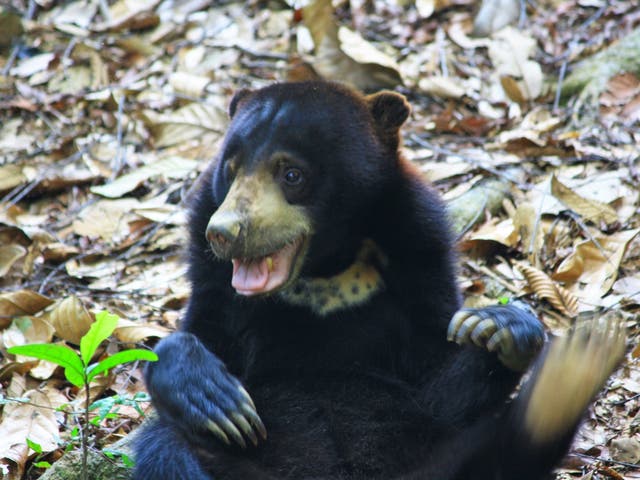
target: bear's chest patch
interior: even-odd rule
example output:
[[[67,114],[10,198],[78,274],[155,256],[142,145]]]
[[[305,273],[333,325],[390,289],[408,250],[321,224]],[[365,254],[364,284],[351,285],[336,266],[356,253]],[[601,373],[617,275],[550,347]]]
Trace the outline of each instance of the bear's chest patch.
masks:
[[[365,303],[376,294],[384,290],[385,285],[380,270],[387,262],[386,256],[372,240],[365,240],[354,261],[349,267],[337,275],[326,278],[299,278],[278,295],[289,304],[300,306],[306,306],[319,315],[326,315],[339,310],[360,305]]]

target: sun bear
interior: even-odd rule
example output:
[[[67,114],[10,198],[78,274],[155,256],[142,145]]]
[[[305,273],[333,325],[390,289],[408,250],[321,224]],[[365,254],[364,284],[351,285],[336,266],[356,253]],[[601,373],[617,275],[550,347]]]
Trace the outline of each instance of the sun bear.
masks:
[[[190,206],[188,258],[192,293],[181,329],[156,345],[159,361],[147,366],[145,379],[158,415],[143,426],[135,445],[136,480],[275,479],[418,479],[437,480],[544,479],[566,449],[583,411],[615,365],[625,342],[619,324],[596,324],[578,330],[563,340],[544,347],[545,333],[534,313],[520,303],[463,311],[456,281],[456,258],[443,204],[399,152],[400,128],[411,111],[403,96],[389,91],[366,96],[331,82],[276,84],[256,91],[242,90],[233,97],[229,109],[231,123],[218,156],[200,177]],[[508,402],[524,372],[542,350],[532,375],[515,401]],[[567,376],[578,389],[563,388]]]

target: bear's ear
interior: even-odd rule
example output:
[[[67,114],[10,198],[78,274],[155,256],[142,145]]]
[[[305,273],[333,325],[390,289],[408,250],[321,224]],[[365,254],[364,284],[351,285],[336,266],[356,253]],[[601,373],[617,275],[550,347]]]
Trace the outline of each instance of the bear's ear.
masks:
[[[377,127],[380,130],[387,133],[391,133],[397,131],[406,120],[410,114],[411,108],[405,97],[403,95],[390,91],[383,91],[367,96],[365,98]]]
[[[230,118],[233,118],[238,108],[243,102],[247,100],[249,96],[254,92],[249,89],[240,89],[234,94],[229,105],[228,111]]]

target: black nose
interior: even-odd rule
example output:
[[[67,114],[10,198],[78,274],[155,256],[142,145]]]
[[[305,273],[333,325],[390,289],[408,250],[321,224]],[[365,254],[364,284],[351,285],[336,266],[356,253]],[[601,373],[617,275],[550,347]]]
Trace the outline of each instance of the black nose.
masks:
[[[217,212],[211,217],[206,230],[206,239],[213,245],[223,248],[230,246],[238,239],[241,231],[241,218],[237,213],[231,211]]]

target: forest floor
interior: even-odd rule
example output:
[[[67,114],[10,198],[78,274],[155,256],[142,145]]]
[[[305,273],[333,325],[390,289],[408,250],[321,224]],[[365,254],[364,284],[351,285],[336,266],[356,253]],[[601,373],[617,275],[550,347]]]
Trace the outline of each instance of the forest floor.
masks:
[[[561,73],[635,31],[640,25],[640,8],[635,0],[554,0],[510,3],[527,6],[526,12],[516,11],[514,25],[492,32],[499,15],[490,12],[475,25],[489,35],[473,38],[474,0],[423,0],[415,2],[316,2],[303,10],[283,1],[217,2],[202,0],[82,1],[14,0],[0,8],[0,405],[0,479],[36,478],[78,442],[78,392],[55,364],[6,354],[6,348],[26,343],[63,343],[75,349],[98,311],[107,310],[122,317],[102,356],[135,346],[149,347],[175,329],[189,295],[182,255],[185,237],[184,199],[199,173],[215,153],[228,122],[226,108],[234,90],[315,76],[347,81],[363,89],[392,88],[406,95],[414,110],[404,130],[404,151],[449,202],[470,191],[480,182],[492,181],[502,189],[498,202],[459,228],[462,257],[460,280],[468,306],[493,304],[505,297],[521,297],[533,306],[551,332],[560,334],[584,316],[620,315],[628,326],[628,354],[587,417],[557,478],[640,478],[640,374],[638,370],[640,311],[640,82],[637,72],[615,72],[594,95],[555,99]],[[92,411],[91,449],[99,450],[136,429],[149,405],[138,364],[129,364],[92,383],[91,396],[102,407]]]

